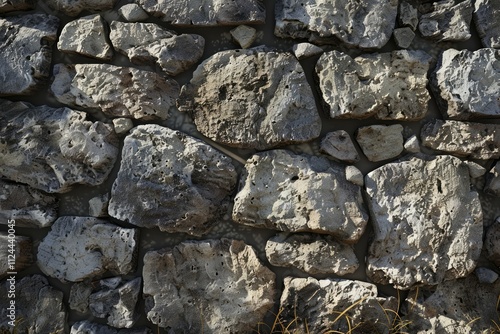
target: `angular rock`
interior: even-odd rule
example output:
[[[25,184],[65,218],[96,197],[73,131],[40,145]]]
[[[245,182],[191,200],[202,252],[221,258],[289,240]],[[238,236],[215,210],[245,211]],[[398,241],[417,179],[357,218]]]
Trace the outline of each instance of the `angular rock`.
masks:
[[[99,12],[107,10],[112,9],[116,1],[117,0],[47,0],[44,2],[54,9],[63,13],[69,16],[77,16],[84,10],[92,12]]]
[[[489,193],[494,195],[500,197],[500,162],[497,162],[493,168],[492,168],[487,176],[487,179],[486,184],[484,190]]]
[[[267,258],[272,265],[282,267],[295,267],[311,275],[322,274],[328,274],[343,275],[354,272],[358,268],[359,264],[352,246],[346,245],[338,242],[330,236],[326,236],[315,234],[293,234],[281,233],[268,240],[265,249]]]
[[[416,28],[418,24],[418,10],[408,2],[401,2],[399,6],[399,10],[398,19],[399,25],[403,27],[410,27],[413,32]]]
[[[233,38],[241,47],[241,48],[245,49],[250,47],[257,37],[257,34],[256,29],[253,28],[245,25],[241,25],[231,30],[230,33]]]
[[[13,11],[30,10],[34,8],[37,1],[33,0],[0,0],[0,13],[5,13]]]
[[[393,36],[397,46],[401,48],[408,48],[411,44],[415,36],[415,33],[408,27],[404,27],[402,28],[398,28],[394,29]]]
[[[0,232],[0,253],[3,260],[0,264],[0,279],[8,275],[9,272],[19,272],[32,265],[34,261],[33,256],[33,250],[31,238],[24,236],[16,235],[16,233],[10,234],[6,232]],[[15,226],[13,230],[15,231]]]
[[[390,0],[351,2],[347,0],[277,0],[275,12],[276,18],[275,35],[282,38],[307,38],[311,41],[316,41],[324,43],[333,43],[338,39],[349,46],[367,49],[381,48],[388,42],[395,24],[397,13],[398,1]]]
[[[465,120],[478,117],[500,117],[500,72],[500,50],[484,48],[474,51],[449,49],[443,52],[431,77],[431,86],[441,111],[451,119]]]
[[[309,43],[298,43],[293,46],[293,52],[297,59],[300,60],[314,56],[324,53],[323,49],[313,44]]]
[[[27,103],[0,100],[0,162],[0,174],[11,180],[28,184],[33,187],[50,193],[69,191],[73,184],[100,185],[108,176],[117,158],[119,142],[116,135],[110,126],[98,121],[94,122],[86,120],[86,113],[76,111],[66,108],[53,108],[46,106],[33,106]]]
[[[359,128],[356,134],[356,139],[366,157],[373,162],[381,161],[396,157],[403,152],[404,148],[403,131],[403,127],[399,124],[395,124],[390,126],[380,125],[372,125]]]
[[[159,327],[168,328],[175,333],[250,333],[264,317],[266,313],[274,304],[275,282],[275,274],[261,264],[253,248],[240,241],[223,239],[219,240],[186,241],[169,250],[152,251],[145,254],[143,271],[144,287],[143,292],[146,297],[146,311],[148,319]]]
[[[118,11],[119,14],[126,20],[130,22],[134,22],[143,21],[147,19],[149,17],[147,13],[137,4],[133,3],[134,4],[127,4],[122,6]]]
[[[391,284],[398,288],[407,289],[417,284],[432,285],[466,276],[474,270],[482,248],[483,222],[482,211],[477,192],[471,189],[468,166],[459,159],[451,156],[430,156],[418,155],[396,162],[384,165],[367,174],[365,182],[375,234],[374,239],[370,246],[367,261],[367,273],[374,282],[382,284]]]
[[[164,120],[169,116],[170,110],[175,108],[175,101],[179,93],[179,85],[174,79],[163,77],[154,72],[146,71],[130,67],[121,67],[105,64],[77,64],[73,65],[58,64],[54,65],[54,80],[50,88],[58,101],[67,105],[89,111],[100,110],[110,117],[126,117],[144,120]]]
[[[342,130],[338,130],[331,132],[327,133],[321,142],[320,151],[326,153],[331,156],[335,159],[341,161],[352,163],[359,161],[359,157],[358,153],[350,136],[346,131]]]
[[[240,178],[239,193],[235,196],[233,211],[233,220],[244,225],[293,232],[312,232],[330,234],[345,242],[352,243],[358,240],[364,231],[368,218],[367,212],[363,206],[360,188],[346,180],[344,167],[336,164],[323,157],[304,155],[297,155],[284,150],[274,150],[255,154],[248,160]]]
[[[93,289],[91,285],[87,282],[81,282],[79,283],[74,283],[71,287],[69,298],[69,307],[73,310],[75,310],[81,313],[87,313],[89,305],[89,298],[92,293]]]
[[[487,252],[489,259],[495,263],[495,265],[500,266],[500,217],[497,217],[495,223],[488,228],[486,235],[485,244],[485,248]]]
[[[114,129],[117,135],[122,135],[128,133],[129,130],[133,128],[133,123],[131,119],[125,118],[121,117],[123,118],[117,118],[113,119],[113,123]]]
[[[500,48],[500,2],[493,0],[475,0],[474,4],[475,6],[473,16],[476,28],[481,39],[483,46],[489,48]]]
[[[73,324],[70,334],[154,334],[149,328],[137,329],[119,329],[115,328],[105,325],[91,322],[87,320],[79,321]]]
[[[492,284],[498,279],[499,275],[494,271],[488,268],[484,267],[479,267],[475,269],[475,274],[479,282],[485,284]]]
[[[205,234],[220,215],[226,212],[230,195],[236,183],[237,173],[229,158],[203,142],[181,132],[157,125],[142,125],[135,128],[125,139],[120,170],[112,188],[111,197],[108,211],[111,216],[138,226],[147,228],[158,227],[163,231],[172,232],[182,232],[199,236]]]
[[[424,117],[427,112],[430,95],[426,88],[427,82],[427,72],[429,68],[431,57],[423,51],[407,50],[398,50],[390,53],[370,54],[352,58],[348,55],[338,51],[333,51],[322,54],[316,65],[316,71],[319,77],[320,87],[324,101],[330,106],[330,117],[335,118],[365,118],[373,116],[379,119],[394,120],[418,120]]]
[[[345,168],[346,180],[356,185],[363,186],[364,186],[364,177],[362,173],[359,169],[354,166],[346,166]]]
[[[41,242],[38,248],[38,266],[46,275],[57,278],[63,282],[76,282],[99,276],[107,271],[119,275],[128,273],[135,269],[138,244],[138,229],[124,228],[111,224],[104,220],[88,217],[65,216],[57,219],[51,230]]]
[[[314,97],[303,70],[296,58],[290,53],[267,51],[261,48],[244,50],[229,50],[216,53],[199,65],[190,82],[182,88],[178,104],[180,110],[191,113],[198,129],[202,134],[215,141],[230,146],[263,150],[279,145],[309,141],[319,136],[321,128],[321,122],[316,107]]]
[[[109,194],[107,193],[102,195],[94,197],[93,198],[89,200],[89,215],[93,217],[107,217],[108,215],[107,211],[108,211],[109,198]]]
[[[41,86],[49,78],[52,55],[52,46],[57,37],[57,32],[59,24],[59,19],[54,16],[42,14],[30,14],[26,15],[0,18],[0,53],[2,57],[0,64],[0,96],[11,95],[28,95]]]
[[[474,162],[470,161],[464,161],[464,163],[466,163],[469,168],[469,173],[472,179],[477,178],[478,178],[485,174],[486,173],[486,169],[480,165]]]
[[[414,135],[413,135],[409,138],[408,138],[404,144],[404,150],[410,153],[419,153],[420,151],[420,144],[418,138]]]
[[[110,34],[110,38],[115,50],[127,56],[132,63],[142,65],[146,63],[153,64],[157,64],[168,74],[174,76],[186,70],[196,63],[202,57],[204,49],[205,41],[202,36],[194,34],[184,34],[178,35],[174,32],[166,30],[159,26],[153,23],[125,23],[117,21],[113,21],[110,26],[111,30]]]

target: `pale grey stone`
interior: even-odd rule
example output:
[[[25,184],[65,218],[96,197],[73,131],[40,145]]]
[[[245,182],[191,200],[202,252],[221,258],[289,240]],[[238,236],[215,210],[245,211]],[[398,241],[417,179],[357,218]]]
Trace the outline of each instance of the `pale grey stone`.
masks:
[[[346,180],[356,185],[363,186],[364,186],[364,177],[362,173],[359,169],[354,166],[346,166],[345,168]]]
[[[470,161],[464,161],[464,162],[469,168],[469,173],[472,179],[473,178],[478,178],[482,176],[486,173],[486,169],[482,166],[474,162]]]
[[[493,168],[490,171],[487,176],[486,180],[486,184],[484,190],[489,193],[494,195],[500,197],[500,162],[497,162]]]
[[[92,293],[92,286],[87,282],[78,282],[80,283],[75,283],[71,286],[69,298],[69,307],[73,310],[75,310],[81,313],[87,313],[89,305],[89,297]]]
[[[109,194],[107,193],[102,195],[94,197],[89,200],[89,215],[93,217],[107,217],[108,215],[107,211],[108,211],[109,198]]]
[[[468,166],[459,159],[448,155],[434,156],[417,155],[397,162],[384,165],[367,174],[365,183],[375,235],[370,247],[367,262],[367,273],[374,282],[381,284],[391,284],[397,288],[406,289],[418,284],[432,285],[466,276],[474,270],[482,249],[483,217],[477,192],[471,189]]]
[[[0,0],[0,13],[5,13],[13,11],[28,10],[30,10],[34,8],[36,3],[36,0]]]
[[[133,123],[131,119],[127,118],[119,117],[121,118],[116,118],[112,120],[113,122],[114,129],[117,135],[122,135],[127,134],[129,130],[133,128]]]
[[[492,261],[498,266],[500,267],[500,217],[497,217],[493,225],[488,228],[486,235],[485,244],[485,248],[490,259]]]
[[[409,138],[408,138],[404,144],[404,148],[407,152],[412,153],[419,153],[420,151],[420,144],[418,139],[416,135],[413,135]]]
[[[241,25],[231,30],[230,33],[234,40],[244,49],[249,48],[253,43],[257,37],[257,33],[256,29],[253,28],[245,25]]]
[[[151,251],[145,254],[143,272],[144,285],[143,292],[146,298],[146,317],[154,324],[176,333],[249,333],[258,326],[275,302],[275,274],[261,263],[252,247],[241,241],[224,239],[220,240],[186,241],[169,250]]]
[[[327,133],[321,142],[320,149],[322,152],[326,153],[335,159],[341,161],[352,163],[359,161],[359,157],[358,153],[350,136],[346,131],[342,130],[338,130],[331,132]]]
[[[374,162],[385,160],[396,157],[402,153],[404,149],[403,128],[400,124],[388,125],[390,126],[380,125],[372,125],[359,128],[356,134],[356,139],[366,157],[371,161]]]
[[[313,44],[304,42],[305,43],[299,43],[294,45],[292,49],[295,56],[298,60],[300,60],[318,55],[322,54],[324,52],[323,49]]]
[[[4,232],[0,232],[0,256],[3,260],[0,264],[0,279],[8,276],[10,272],[20,272],[33,264],[34,260],[32,243],[31,238],[19,235],[15,232],[11,234]],[[13,229],[15,231],[16,227],[15,225]]]
[[[143,21],[149,18],[148,14],[137,4],[133,3],[131,4],[127,4],[122,6],[118,11],[119,14],[126,20],[130,22],[134,22]]]
[[[401,2],[399,6],[398,21],[400,26],[405,27],[410,27],[413,32],[416,28],[418,24],[418,10],[411,4],[407,2],[403,1],[404,2]]]
[[[397,46],[401,48],[408,48],[411,44],[415,36],[415,34],[410,27],[404,27],[402,28],[398,28],[394,29],[393,36]]]
[[[69,16],[77,16],[84,10],[92,12],[99,12],[107,10],[112,9],[116,1],[117,0],[48,0],[43,1],[52,8],[65,14]]]
[[[494,271],[488,268],[484,267],[479,267],[475,269],[475,274],[479,282],[485,284],[492,284],[498,279],[499,275]]]
[[[475,25],[484,47],[493,48],[500,48],[500,2],[493,0],[474,0],[475,9],[473,15]]]
[[[103,324],[93,323],[88,320],[82,320],[84,321],[79,321],[73,324],[70,334],[154,334],[149,328],[135,329],[119,329],[108,326]]]

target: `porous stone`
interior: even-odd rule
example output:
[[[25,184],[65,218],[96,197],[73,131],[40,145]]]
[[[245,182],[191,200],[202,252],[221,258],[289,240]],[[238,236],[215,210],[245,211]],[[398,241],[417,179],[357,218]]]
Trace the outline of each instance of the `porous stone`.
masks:
[[[427,72],[432,58],[426,53],[418,50],[399,50],[389,53],[369,54],[353,58],[346,54],[338,51],[333,51],[322,54],[316,65],[316,70],[323,99],[330,106],[330,117],[335,118],[360,118],[375,117],[379,119],[394,120],[417,120],[423,118],[427,112],[430,95],[426,88],[427,82]]]
[[[109,194],[107,193],[102,195],[94,197],[89,200],[89,215],[93,217],[104,217],[108,216],[108,214]]]
[[[388,42],[395,24],[397,13],[398,1],[392,0],[369,1],[365,0],[353,3],[347,0],[277,0],[275,12],[276,18],[275,35],[282,38],[307,38],[311,41],[326,43],[333,43],[338,39],[349,46],[367,49],[381,48]]]
[[[253,248],[241,241],[224,239],[220,240],[186,241],[169,250],[152,251],[145,254],[143,272],[144,285],[143,292],[146,298],[146,309],[147,317],[152,323],[176,333],[221,333],[225,332],[250,333],[263,319],[269,309],[274,305],[275,283],[275,274],[270,270],[261,264]]]
[[[47,0],[44,2],[54,9],[63,13],[69,16],[77,16],[84,10],[92,12],[99,12],[107,10],[112,9],[116,1],[117,0]]]
[[[420,151],[420,144],[418,138],[415,136],[417,135],[413,135],[405,141],[404,146],[405,151],[409,152],[410,153],[419,153]]]
[[[424,125],[421,131],[421,139],[424,146],[460,157],[468,157],[474,159],[486,160],[491,159],[498,159],[500,156],[500,125],[494,124],[487,124],[447,120],[445,121],[437,119]]]
[[[484,48],[474,51],[449,49],[444,51],[440,57],[436,68],[431,77],[431,86],[441,111],[451,119],[465,120],[480,117],[500,117],[500,71],[500,50]]]
[[[73,310],[75,310],[81,313],[87,313],[89,305],[89,298],[92,293],[93,289],[91,285],[87,282],[78,282],[80,283],[75,283],[71,286],[69,298],[69,307]]]
[[[257,34],[256,29],[253,28],[245,25],[241,25],[231,30],[230,33],[233,39],[244,49],[249,48],[255,40],[257,36]]]
[[[69,191],[73,184],[99,185],[107,178],[116,160],[118,153],[118,139],[110,126],[98,121],[94,122],[86,120],[86,113],[72,110],[67,108],[53,108],[46,106],[33,106],[27,103],[0,100],[0,162],[0,174],[13,181],[24,183],[49,193]]]
[[[500,48],[500,2],[493,0],[475,0],[474,5],[475,7],[473,15],[475,25],[484,47],[491,48]]]
[[[0,0],[0,13],[5,13],[13,11],[30,10],[34,8],[37,1],[33,0]]]
[[[404,151],[403,128],[400,124],[395,124],[390,126],[380,125],[374,125],[358,128],[356,135],[356,139],[366,157],[371,161],[374,162],[385,160],[396,157]]]
[[[247,162],[240,178],[239,192],[234,199],[233,218],[236,222],[251,226],[293,232],[312,232],[330,234],[345,242],[352,243],[360,238],[365,228],[368,218],[361,195],[360,187],[347,181],[344,167],[336,164],[323,157],[304,155],[297,155],[285,150],[272,150],[253,155]]]
[[[404,2],[401,2],[399,6],[398,21],[400,26],[405,27],[410,27],[413,32],[416,28],[418,24],[418,10],[414,6],[407,2],[403,1]]]
[[[294,45],[292,49],[295,56],[298,60],[300,60],[314,56],[324,53],[323,49],[313,44],[304,42],[305,43],[299,43]]]
[[[217,142],[236,147],[252,148],[263,150],[279,145],[309,141],[319,136],[321,128],[321,121],[315,105],[315,100],[302,68],[296,58],[290,53],[267,51],[261,48],[244,50],[229,50],[216,53],[199,65],[190,82],[182,88],[178,104],[180,110],[191,114],[198,129],[202,134]]]
[[[271,265],[282,267],[295,267],[311,275],[320,274],[328,274],[343,275],[354,272],[358,268],[359,264],[352,246],[340,243],[330,236],[326,235],[312,234],[293,234],[281,233],[268,240],[265,249],[267,258]]]
[[[28,95],[41,86],[49,78],[52,55],[52,46],[57,37],[57,32],[59,24],[59,19],[54,16],[42,14],[30,14],[18,16],[0,18],[0,53],[3,59],[0,63],[0,96],[13,95]]]
[[[154,334],[149,328],[127,329],[119,329],[105,325],[91,322],[88,320],[81,321],[75,322],[71,328],[70,334]]]
[[[475,269],[475,274],[479,282],[485,284],[492,284],[498,279],[499,275],[494,271],[488,268],[484,267],[479,267]]]
[[[163,231],[172,232],[182,232],[199,236],[207,233],[217,218],[227,211],[229,197],[236,183],[237,173],[229,158],[203,142],[181,132],[157,125],[142,125],[137,127],[125,138],[120,170],[112,188],[111,197],[108,211],[111,216],[138,226],[147,228],[158,227]]]
[[[474,270],[482,248],[483,220],[482,211],[477,192],[471,189],[468,166],[459,159],[448,155],[434,156],[416,155],[400,161],[384,165],[367,174],[365,183],[375,235],[370,247],[367,262],[367,273],[374,282],[382,284],[391,284],[398,288],[407,289],[417,284],[432,285],[466,276]]]
[[[490,226],[486,233],[485,246],[489,259],[495,263],[496,265],[500,267],[500,217],[497,217],[494,224]]]
[[[40,243],[37,256],[39,269],[49,276],[57,278],[63,282],[76,282],[99,276],[107,271],[120,275],[128,273],[135,269],[138,244],[138,229],[122,228],[101,219],[89,217],[63,216],[57,219],[47,236]]]
[[[131,119],[120,117],[121,118],[117,118],[113,119],[113,123],[114,129],[117,135],[122,135],[127,134],[129,130],[133,128],[133,123]]]
[[[469,168],[469,173],[472,179],[473,178],[478,178],[482,176],[486,173],[486,169],[482,166],[474,162],[470,161],[464,161],[464,162]]]
[[[59,40],[57,44],[59,51],[78,54],[102,60],[110,60],[113,55],[112,46],[107,42],[106,37],[107,33],[106,31],[105,22],[99,14],[93,14],[95,15],[86,16],[70,22],[64,26],[59,36]]]
[[[397,46],[401,48],[408,48],[411,44],[415,36],[415,34],[410,27],[404,27],[402,28],[398,28],[394,29],[393,36]]]
[[[149,16],[148,15],[138,4],[133,3],[131,4],[127,4],[122,6],[118,11],[119,14],[126,20],[130,22],[135,22],[142,21],[146,20]]]
[[[159,26],[153,23],[125,23],[117,21],[113,21],[110,26],[111,30],[110,34],[110,38],[115,50],[127,56],[131,62],[139,65],[148,64],[157,64],[168,74],[174,76],[186,70],[196,63],[202,57],[204,49],[205,41],[202,36],[194,34],[182,34],[178,35],[172,31],[166,30]]]
[[[346,166],[345,168],[346,180],[356,185],[363,186],[364,186],[364,177],[362,173],[359,169],[354,166]]]
[[[486,184],[484,190],[487,192],[496,196],[500,196],[500,162],[497,162],[493,168],[492,168],[487,176],[486,180]]]
[[[359,156],[350,136],[345,130],[339,130],[327,133],[321,142],[320,148],[321,152],[323,152],[329,155],[335,159],[341,161],[352,163],[359,161]]]
[[[164,120],[169,116],[170,110],[175,108],[175,101],[179,93],[179,84],[173,79],[164,77],[154,72],[146,71],[130,67],[122,67],[106,64],[77,64],[73,65],[58,64],[54,66],[54,80],[50,88],[58,101],[67,105],[89,111],[95,111],[100,110],[110,117],[126,117],[144,120]]]
[[[15,232],[11,234],[4,232],[0,232],[0,253],[3,260],[0,264],[0,279],[8,275],[9,272],[19,272],[32,265],[34,261],[32,252],[33,250],[31,238],[25,236],[17,235]],[[8,231],[16,230],[16,225],[12,230],[10,227]]]

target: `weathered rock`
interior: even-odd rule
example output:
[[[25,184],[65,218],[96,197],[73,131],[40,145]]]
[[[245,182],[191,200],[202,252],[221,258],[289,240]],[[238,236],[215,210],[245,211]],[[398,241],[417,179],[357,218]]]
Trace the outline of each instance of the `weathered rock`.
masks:
[[[423,118],[427,112],[430,95],[426,88],[427,82],[427,72],[429,68],[431,57],[423,51],[407,50],[400,50],[389,53],[371,54],[352,58],[348,55],[338,51],[325,52],[320,58],[316,66],[316,71],[319,77],[320,87],[324,101],[330,106],[330,117],[335,118],[365,118],[373,116],[379,119],[396,120],[417,120]]]
[[[356,139],[366,157],[371,161],[376,162],[396,157],[403,152],[404,148],[403,131],[403,127],[399,124],[395,124],[390,126],[380,125],[373,125],[362,127],[357,130]]]
[[[314,234],[293,234],[281,233],[268,240],[265,249],[267,258],[272,265],[282,267],[294,267],[312,275],[319,274],[330,274],[343,275],[354,272],[358,268],[359,264],[352,246],[346,245],[338,242],[330,236]]]
[[[89,305],[89,298],[92,293],[93,287],[87,282],[78,282],[80,283],[75,283],[71,286],[69,298],[69,307],[73,310],[75,310],[81,313],[87,313]]]
[[[474,51],[449,49],[443,52],[434,72],[431,77],[431,87],[434,92],[441,111],[450,118],[464,120],[476,117],[500,117],[500,103],[498,103],[500,96],[500,50],[484,48]]]
[[[98,121],[94,122],[86,120],[86,114],[66,108],[53,108],[46,106],[33,106],[27,103],[0,100],[0,170],[0,174],[9,179],[28,184],[33,187],[48,192],[64,192],[69,190],[72,185],[76,184],[97,185],[102,183],[108,176],[116,160],[118,152],[118,139],[110,126]]]
[[[122,118],[117,118],[113,119],[113,123],[114,129],[117,135],[122,135],[127,134],[129,130],[133,128],[133,123],[131,119],[120,117]]]
[[[463,41],[468,39],[471,37],[470,30],[470,23],[472,18],[473,8],[472,2],[469,0],[444,0],[433,3],[432,11],[421,16],[418,27],[420,32],[423,37],[433,39],[439,42],[448,41]]]
[[[378,296],[377,286],[362,281],[335,279],[328,279],[318,280],[314,278],[300,278],[284,277],[284,289],[281,299],[280,314],[282,318],[282,323],[290,332],[305,333],[325,333],[338,331],[342,333],[389,333],[389,326],[394,318],[394,314],[397,309],[397,300],[393,297],[383,298]],[[338,316],[344,312],[345,316]],[[345,319],[349,318],[349,324]]]
[[[499,275],[494,271],[488,268],[484,267],[479,267],[475,269],[475,274],[479,282],[479,283],[488,284],[492,284],[498,279]]]
[[[134,4],[127,4],[122,6],[118,11],[121,16],[126,20],[130,22],[134,22],[143,21],[147,19],[149,17],[147,13],[137,4],[133,3]]]
[[[500,2],[493,0],[474,0],[475,9],[473,15],[475,25],[484,47],[493,48],[500,48],[500,20],[498,19],[500,16]]]
[[[487,252],[488,256],[496,265],[500,267],[500,217],[498,217],[493,225],[490,226],[486,234],[485,244],[485,248]]]
[[[294,45],[292,50],[297,59],[300,60],[314,56],[324,53],[323,49],[313,44],[303,42],[305,43],[299,43]]]
[[[32,265],[33,263],[33,250],[31,238],[24,236],[16,235],[16,233],[9,234],[5,232],[0,232],[0,253],[3,260],[0,264],[0,278],[7,276],[9,272],[19,272]],[[8,231],[12,231],[9,227]],[[15,232],[15,226],[13,230]]]
[[[307,38],[311,41],[317,41],[325,43],[333,43],[337,39],[350,46],[368,49],[383,47],[389,39],[395,24],[397,13],[398,1],[391,0],[371,1],[364,0],[355,3],[345,0],[310,0],[306,1],[292,0],[277,0],[275,13],[276,17],[275,35],[284,38]]]
[[[264,317],[267,311],[274,305],[275,277],[274,273],[261,264],[253,248],[240,241],[223,239],[221,240],[187,241],[176,246],[171,250],[152,251],[145,254],[143,271],[144,285],[143,293],[146,297],[146,310],[148,319],[153,323],[177,333],[221,333],[225,332],[250,333]]]
[[[48,79],[50,72],[50,68],[52,56],[52,46],[57,37],[57,31],[59,24],[59,19],[54,16],[42,14],[28,14],[28,15],[0,18],[0,53],[3,59],[0,63],[0,96],[11,95],[28,95],[38,88]]]
[[[201,141],[178,131],[156,125],[142,125],[135,128],[125,139],[120,170],[113,186],[108,212],[111,216],[138,226],[150,228],[158,226],[162,231],[173,232],[182,232],[199,236],[205,234],[220,215],[226,212],[230,195],[236,183],[237,173],[229,158]]]
[[[63,13],[69,16],[77,16],[84,10],[92,12],[98,12],[107,10],[112,9],[116,1],[117,0],[47,0],[44,2],[54,9]]]
[[[365,178],[366,191],[368,196],[375,236],[370,246],[367,261],[367,273],[374,282],[382,284],[391,284],[398,288],[407,289],[416,284],[434,285],[468,275],[475,267],[481,251],[483,228],[481,207],[477,192],[471,190],[468,166],[457,158],[445,155],[432,157],[420,155],[385,165],[367,174]]]
[[[256,154],[248,160],[240,178],[240,189],[234,200],[233,217],[235,221],[246,225],[293,232],[311,232],[331,234],[339,239],[352,244],[359,239],[364,231],[368,218],[363,203],[359,186],[354,185],[346,180],[344,167],[336,164],[323,157],[304,155],[297,155],[284,150],[273,150]]]
[[[469,173],[472,179],[473,178],[478,178],[482,176],[486,173],[486,169],[482,166],[474,162],[470,161],[464,161],[464,162],[469,168]]]
[[[320,150],[325,153],[331,156],[335,159],[341,161],[352,163],[359,161],[359,156],[357,151],[352,141],[350,135],[346,131],[342,130],[339,130],[327,133],[321,142]]]
[[[427,147],[452,154],[459,157],[468,157],[474,159],[488,160],[489,159],[498,159],[500,156],[500,125],[494,124],[487,124],[447,120],[445,121],[437,119],[426,124],[422,127],[421,134],[422,144]]]
[[[231,30],[230,33],[233,38],[241,47],[241,48],[245,49],[250,47],[257,37],[257,34],[256,29],[253,28],[245,25],[241,25]]]
[[[182,88],[178,104],[180,110],[191,113],[198,129],[202,134],[213,140],[230,146],[252,148],[262,150],[279,145],[309,141],[319,136],[321,128],[321,122],[316,107],[314,97],[303,70],[296,58],[289,53],[266,51],[261,48],[244,50],[230,50],[217,53],[200,64],[189,83]]]
[[[211,26],[228,25],[251,24],[261,24],[265,23],[265,7],[261,0],[209,0],[201,2],[197,2],[181,0],[160,0],[156,1],[142,0],[136,0],[142,7],[149,14],[173,25],[188,26],[192,25],[197,26]]]
[[[28,10],[34,9],[36,1],[34,0],[0,0],[0,13],[5,13],[13,11]]]
[[[105,325],[91,322],[87,320],[79,321],[73,324],[70,334],[154,334],[149,328],[137,329],[118,329]]]
[[[110,60],[113,55],[112,46],[107,42],[106,35],[107,35],[105,22],[99,14],[93,14],[95,15],[86,16],[70,22],[63,27],[56,47],[63,52],[75,53],[86,56],[103,60]]]
[[[356,185],[363,186],[364,186],[364,177],[362,173],[359,169],[354,166],[346,166],[345,168],[346,180]]]
[[[408,48],[411,44],[415,36],[415,34],[410,27],[404,27],[402,28],[398,28],[394,29],[393,36],[397,46],[401,48]]]
[[[409,138],[408,138],[404,144],[404,150],[410,153],[419,153],[420,151],[420,144],[418,138],[414,135],[413,135]]]
[[[89,200],[89,215],[93,217],[107,217],[108,215],[107,211],[108,211],[109,198],[109,194],[107,193],[102,195],[94,197],[93,198]]]
[[[57,219],[51,230],[41,242],[38,248],[38,266],[46,275],[57,278],[63,282],[69,281],[76,282],[86,279],[99,276],[107,271],[120,275],[129,273],[135,268],[138,245],[138,230],[120,227],[100,219],[89,217],[63,216]]]
[[[404,1],[400,3],[399,8],[398,21],[400,26],[405,27],[410,27],[413,32],[416,28],[418,24],[418,9],[413,6],[409,3]]]
[[[66,324],[67,315],[63,303],[63,293],[49,285],[47,279],[41,275],[33,275],[24,277],[15,281],[15,300],[15,313],[16,333],[31,333],[35,334],[52,333],[65,333],[67,329]],[[10,314],[8,308],[12,299],[8,295],[14,281],[4,280],[0,287],[0,332],[5,333],[11,333],[12,326],[8,324],[10,320],[7,315]]]
[[[174,32],[166,30],[159,26],[153,23],[125,23],[117,21],[113,21],[110,26],[111,30],[110,34],[110,38],[115,50],[126,55],[133,63],[141,65],[146,63],[153,64],[157,64],[168,74],[174,76],[186,70],[196,63],[202,57],[204,49],[205,41],[202,36],[194,34],[184,34],[178,35]]]
[[[170,109],[175,108],[175,101],[179,93],[179,85],[174,79],[163,77],[154,72],[146,71],[130,67],[121,67],[105,64],[78,64],[74,65],[56,64],[54,68],[54,80],[51,87],[51,91],[59,102],[89,111],[101,110],[110,117],[127,117],[144,120],[151,120],[166,119],[169,115]]]
[[[487,176],[487,179],[486,184],[484,190],[487,192],[496,196],[500,196],[500,162],[497,162],[493,168],[492,168]]]

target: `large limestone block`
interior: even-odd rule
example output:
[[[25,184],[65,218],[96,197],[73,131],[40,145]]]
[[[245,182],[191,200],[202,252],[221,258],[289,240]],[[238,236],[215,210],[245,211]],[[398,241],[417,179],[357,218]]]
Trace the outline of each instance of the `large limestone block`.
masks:
[[[367,261],[367,273],[374,282],[382,284],[391,284],[398,288],[407,289],[417,284],[432,285],[466,276],[474,270],[482,248],[483,223],[482,211],[477,192],[471,189],[468,165],[457,158],[445,155],[434,157],[421,155],[385,165],[367,174],[365,181],[375,236],[370,246]]]
[[[500,2],[493,0],[474,0],[475,9],[473,15],[475,25],[484,47],[493,48],[500,48]]]
[[[359,128],[356,134],[356,139],[366,157],[373,162],[377,162],[396,157],[403,152],[404,148],[403,131],[403,126],[399,124],[389,125],[390,126],[380,125],[372,125]]]
[[[139,234],[138,229],[124,228],[111,224],[104,220],[91,217],[64,216],[59,218],[52,226],[51,230],[39,244],[37,258],[39,267],[46,275],[57,278],[63,282],[76,282],[99,276],[108,271],[118,275],[125,275],[135,269]]]
[[[5,13],[13,11],[26,10],[34,9],[36,1],[34,0],[0,0],[0,13]]]
[[[52,46],[57,37],[57,32],[59,24],[59,19],[54,16],[42,14],[29,14],[27,15],[0,18],[0,52],[2,59],[0,63],[0,96],[11,95],[27,95],[31,93],[46,81],[49,77],[52,57]]]
[[[182,88],[178,104],[180,110],[191,113],[198,129],[202,134],[213,140],[230,146],[252,148],[263,150],[279,145],[309,141],[319,136],[321,128],[321,122],[317,111],[313,94],[301,66],[295,57],[290,53],[266,51],[261,47],[247,50],[230,50],[217,53],[199,65],[190,82]]]
[[[149,320],[160,327],[168,328],[174,333],[249,333],[258,326],[270,308],[274,305],[275,283],[275,274],[260,263],[253,248],[241,241],[224,239],[220,240],[186,241],[169,250],[152,251],[147,253],[144,258],[143,276],[144,282],[143,292],[146,297],[146,312]]]
[[[108,211],[111,216],[138,226],[147,228],[158,227],[163,231],[172,232],[182,232],[199,236],[207,232],[218,217],[227,211],[229,197],[236,183],[237,173],[229,158],[203,142],[181,132],[157,125],[142,125],[137,127],[125,138],[120,170],[113,186]]]
[[[353,58],[346,54],[338,51],[332,51],[323,54],[318,61],[316,68],[323,99],[330,107],[330,117],[335,118],[360,118],[375,117],[379,119],[394,120],[417,120],[423,118],[427,112],[430,95],[426,88],[427,82],[427,72],[432,58],[426,53],[418,50],[400,50],[389,53],[368,54]]]
[[[1,279],[9,275],[9,272],[20,272],[33,264],[34,260],[32,243],[31,238],[25,236],[17,235],[15,232],[10,234],[6,232],[0,232],[0,256],[3,260],[0,264],[0,279]],[[16,227],[15,225],[13,229],[15,231]],[[10,227],[8,231],[12,232]]]
[[[248,160],[240,178],[239,193],[235,196],[233,211],[233,218],[236,222],[251,226],[294,232],[313,232],[327,234],[331,234],[339,239],[349,243],[357,241],[364,231],[368,219],[368,215],[363,205],[360,187],[346,180],[345,168],[322,157],[303,155],[297,155],[285,150],[273,150],[256,154]]]
[[[94,122],[86,120],[86,113],[76,111],[66,108],[53,108],[46,106],[33,106],[27,103],[0,100],[0,175],[17,182],[26,183],[35,188],[48,192],[66,192],[75,184],[98,185],[106,180],[116,160],[118,153],[118,139],[111,126],[98,121]]]
[[[117,0],[45,0],[45,3],[54,9],[63,13],[69,16],[77,16],[83,11],[98,12],[107,10],[112,9],[116,1]]]
[[[175,101],[179,93],[179,85],[174,79],[163,77],[154,72],[146,71],[130,67],[122,67],[106,64],[78,64],[74,65],[56,64],[54,68],[54,80],[50,88],[58,101],[67,105],[89,111],[101,110],[109,117],[126,117],[144,120],[165,120],[169,115],[170,109],[175,108]]]
[[[376,1],[366,0],[355,1],[341,0],[278,0],[276,4],[276,18],[275,35],[284,38],[307,38],[311,41],[334,43],[337,39],[352,47],[358,47],[366,49],[381,48],[387,43],[392,34],[397,14],[398,0],[380,0]]]

